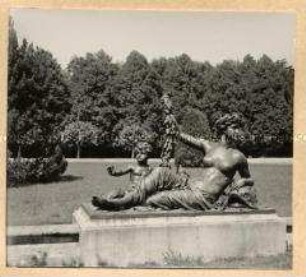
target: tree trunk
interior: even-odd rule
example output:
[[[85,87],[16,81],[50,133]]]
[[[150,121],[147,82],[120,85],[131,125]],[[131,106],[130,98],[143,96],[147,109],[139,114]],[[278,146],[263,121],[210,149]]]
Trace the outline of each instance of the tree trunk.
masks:
[[[81,147],[79,141],[77,144],[77,158],[80,159],[81,155]]]
[[[21,146],[18,146],[17,158],[20,159],[21,157]]]
[[[135,141],[136,131],[136,126],[137,125],[133,124],[133,138],[132,147],[131,158],[134,159],[135,155],[135,149],[136,145]]]
[[[80,159],[81,155],[81,141],[80,126],[80,109],[78,109],[77,121],[78,123],[78,135],[77,150],[77,158]]]

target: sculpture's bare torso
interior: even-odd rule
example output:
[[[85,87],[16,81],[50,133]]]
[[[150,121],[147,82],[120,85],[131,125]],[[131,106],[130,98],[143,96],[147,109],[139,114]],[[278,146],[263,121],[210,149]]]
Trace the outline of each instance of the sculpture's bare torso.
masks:
[[[192,180],[190,185],[192,189],[198,189],[204,193],[215,197],[219,196],[222,191],[233,181],[233,178],[239,168],[244,166],[245,159],[244,155],[240,152],[236,150],[219,145],[214,144],[203,159],[203,164],[204,168],[201,172],[201,174]]]

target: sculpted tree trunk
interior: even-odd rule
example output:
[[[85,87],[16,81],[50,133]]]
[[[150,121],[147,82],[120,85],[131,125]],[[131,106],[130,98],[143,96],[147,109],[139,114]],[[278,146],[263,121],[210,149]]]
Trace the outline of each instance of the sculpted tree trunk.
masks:
[[[172,102],[171,101],[168,93],[165,93],[163,97],[162,98],[163,103],[165,107],[164,110],[166,116],[164,121],[165,129],[166,129],[165,140],[162,151],[161,156],[161,158],[162,162],[160,166],[165,167],[170,167],[170,161],[172,154],[173,156],[175,146],[176,144],[176,139],[177,127],[176,120],[173,114]]]

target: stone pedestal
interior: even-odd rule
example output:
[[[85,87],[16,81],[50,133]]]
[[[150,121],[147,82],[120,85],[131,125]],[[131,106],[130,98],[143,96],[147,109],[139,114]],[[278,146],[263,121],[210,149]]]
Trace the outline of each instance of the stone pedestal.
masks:
[[[83,205],[74,212],[74,218],[80,229],[80,242],[81,258],[84,266],[91,267],[102,266],[131,267],[152,264],[164,265],[164,255],[171,253],[183,257],[200,258],[204,261],[227,258],[254,257],[258,255],[275,255],[286,252],[286,223],[272,210],[265,210],[246,212],[204,212],[182,211],[140,212],[136,211],[110,212],[98,211],[90,205]]]

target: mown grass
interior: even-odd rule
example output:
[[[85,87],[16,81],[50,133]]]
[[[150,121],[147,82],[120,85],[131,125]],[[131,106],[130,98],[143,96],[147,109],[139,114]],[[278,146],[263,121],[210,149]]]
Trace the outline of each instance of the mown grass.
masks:
[[[9,188],[7,192],[7,221],[8,225],[28,225],[49,224],[68,223],[72,222],[72,213],[81,203],[91,201],[92,196],[106,193],[114,188],[124,188],[129,182],[128,176],[118,177],[112,177],[107,174],[106,169],[108,163],[102,161],[100,162],[92,162],[70,163],[66,172],[60,181],[46,184],[37,184],[20,187]],[[256,182],[257,191],[259,202],[262,207],[268,207],[275,208],[280,216],[291,216],[292,172],[292,166],[288,164],[281,164],[275,165],[267,164],[263,165],[259,164],[250,165],[251,173]],[[187,169],[192,176],[198,175],[201,169]],[[117,167],[125,167],[128,163],[117,163]]]

